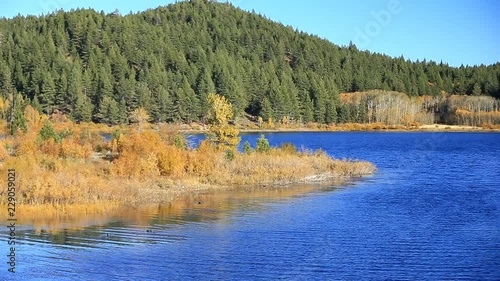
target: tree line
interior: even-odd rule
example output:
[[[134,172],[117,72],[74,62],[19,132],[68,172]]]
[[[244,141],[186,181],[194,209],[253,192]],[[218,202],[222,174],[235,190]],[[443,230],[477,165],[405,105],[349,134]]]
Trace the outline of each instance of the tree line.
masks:
[[[373,90],[372,91],[343,94],[340,95],[341,103],[340,108],[342,112],[342,118],[341,123],[381,123],[389,125],[404,125],[409,126],[423,124],[432,124],[437,123],[456,124],[472,126],[480,126],[496,124],[500,124],[500,100],[490,96],[449,95],[444,93],[438,96],[425,95],[416,97],[410,97],[404,93]]]
[[[272,21],[254,12],[246,12],[226,3],[202,0],[191,0],[126,15],[115,12],[110,14],[84,9],[54,12],[43,16],[18,16],[12,19],[0,19],[0,83],[1,105],[10,104],[11,114],[1,112],[4,117],[13,120],[13,108],[29,104],[42,113],[51,114],[55,112],[67,115],[76,122],[89,121],[110,124],[129,123],[133,111],[143,107],[149,114],[149,122],[188,122],[204,120],[208,108],[207,97],[209,93],[222,94],[233,106],[236,118],[248,114],[270,120],[301,122],[335,123],[352,119],[340,98],[339,93],[375,90],[403,92],[409,97],[425,96],[438,97],[444,92],[456,95],[500,97],[500,63],[490,65],[451,67],[447,64],[424,60],[413,62],[402,57],[396,58],[357,49],[355,45],[339,46],[320,38]]]

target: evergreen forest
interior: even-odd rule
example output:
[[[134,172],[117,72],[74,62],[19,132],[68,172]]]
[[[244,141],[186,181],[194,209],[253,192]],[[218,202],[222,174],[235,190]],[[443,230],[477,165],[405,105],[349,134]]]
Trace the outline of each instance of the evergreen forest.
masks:
[[[29,104],[43,114],[63,113],[76,122],[93,122],[113,125],[130,123],[130,114],[140,107],[146,109],[151,123],[168,122],[186,123],[205,121],[209,105],[207,99],[208,93],[217,93],[224,96],[233,106],[236,118],[257,117],[267,120],[307,123],[371,122],[373,118],[367,115],[373,105],[367,98],[377,99],[377,94],[360,94],[376,90],[397,97],[404,93],[405,99],[426,101],[427,111],[432,111],[433,116],[429,122],[457,122],[462,119],[450,119],[446,114],[459,112],[466,115],[478,108],[485,111],[498,113],[500,92],[500,64],[452,67],[443,62],[425,61],[411,61],[402,57],[394,58],[387,55],[358,50],[354,44],[340,46],[319,37],[282,25],[254,12],[246,12],[230,4],[203,0],[190,0],[137,13],[122,14],[118,11],[108,14],[88,9],[55,12],[41,16],[20,16],[10,19],[0,19],[0,116],[10,122]],[[462,102],[464,106],[452,108],[451,100],[456,105]],[[499,121],[498,115],[489,121]],[[355,97],[366,100],[354,102]],[[417,107],[415,115],[422,109]]]

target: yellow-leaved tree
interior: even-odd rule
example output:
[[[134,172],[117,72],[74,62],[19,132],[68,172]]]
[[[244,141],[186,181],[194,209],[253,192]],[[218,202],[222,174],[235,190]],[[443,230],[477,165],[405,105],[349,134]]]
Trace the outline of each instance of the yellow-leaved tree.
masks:
[[[147,110],[142,107],[140,107],[132,112],[130,116],[130,118],[132,122],[136,122],[138,125],[138,132],[141,133],[142,131],[143,126],[147,123],[149,118],[149,113],[148,115]]]
[[[24,115],[29,129],[38,129],[42,127],[42,125],[47,118],[47,116],[41,115],[40,114],[37,110],[30,105],[27,105],[24,110]]]
[[[209,109],[207,119],[209,126],[209,132],[206,138],[217,146],[216,147],[222,150],[231,150],[236,149],[240,142],[239,131],[235,126],[229,124],[229,122],[232,118],[234,113],[232,106],[226,99],[225,97],[214,93],[210,93],[207,98],[209,103]]]

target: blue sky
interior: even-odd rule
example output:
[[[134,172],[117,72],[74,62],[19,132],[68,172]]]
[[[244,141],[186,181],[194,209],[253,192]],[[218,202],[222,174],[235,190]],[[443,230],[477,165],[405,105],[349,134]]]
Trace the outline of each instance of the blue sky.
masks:
[[[496,15],[500,14],[500,1],[494,0],[301,0],[231,0],[233,4],[245,10],[254,10],[273,20],[319,36],[340,45],[347,45],[351,41],[360,48],[393,56],[403,56],[412,60],[423,59],[446,62],[453,66],[484,64],[491,64],[500,61],[500,22]],[[11,18],[18,14],[32,14],[36,15],[50,12],[56,9],[91,8],[108,12],[118,9],[124,14],[130,11],[140,11],[175,2],[170,0],[119,1],[115,0],[1,0],[0,5],[0,16]]]

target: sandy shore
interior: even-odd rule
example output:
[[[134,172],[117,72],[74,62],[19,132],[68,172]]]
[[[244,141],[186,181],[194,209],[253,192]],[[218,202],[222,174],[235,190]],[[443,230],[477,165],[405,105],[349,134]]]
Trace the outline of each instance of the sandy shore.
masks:
[[[440,132],[455,131],[476,132],[499,132],[500,130],[500,129],[491,129],[480,127],[471,126],[455,125],[431,124],[433,125],[422,125],[418,128],[421,130],[430,131],[442,131]]]
[[[331,129],[327,128],[311,128],[307,127],[297,128],[287,128],[265,129],[240,129],[240,133],[265,133],[288,132],[349,132],[353,131],[378,132],[429,132],[427,131],[436,132],[500,132],[500,128],[494,129],[473,126],[455,125],[433,124],[423,125],[416,127],[404,128],[403,126],[399,126],[396,128],[368,129],[352,129],[340,126]],[[181,129],[180,132],[188,134],[202,134],[206,133],[206,130],[200,129],[199,130],[193,129]]]

